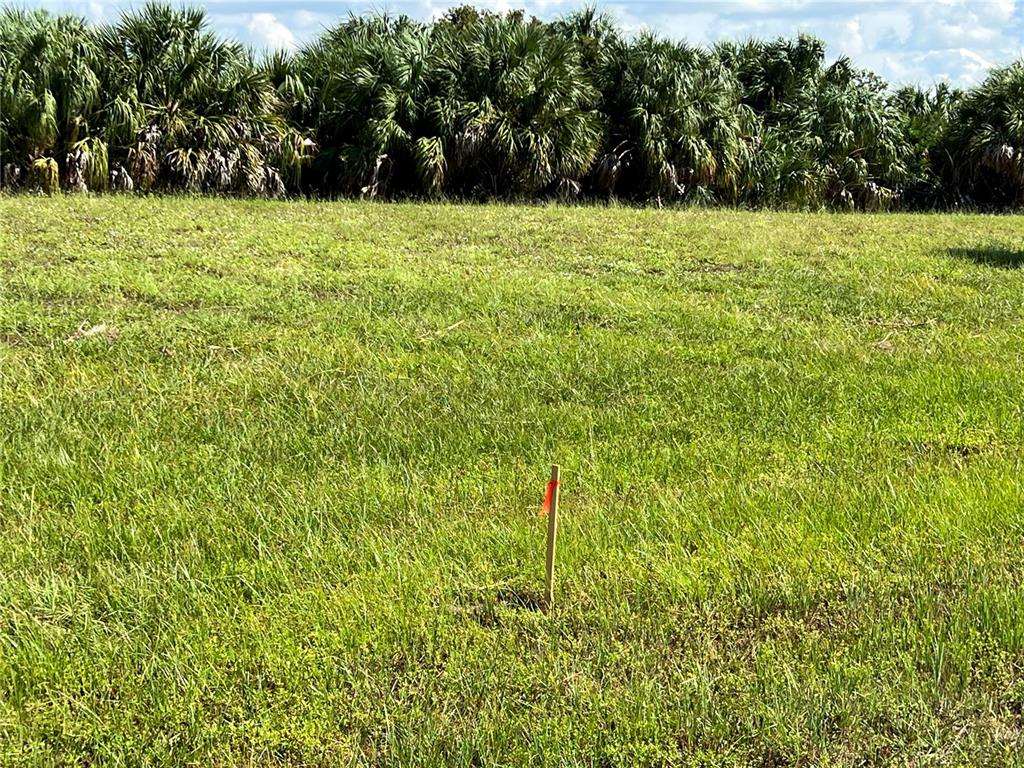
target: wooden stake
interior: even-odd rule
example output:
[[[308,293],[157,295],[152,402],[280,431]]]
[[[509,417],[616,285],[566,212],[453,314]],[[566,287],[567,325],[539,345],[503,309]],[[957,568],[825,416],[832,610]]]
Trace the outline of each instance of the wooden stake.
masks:
[[[549,610],[553,607],[554,587],[554,577],[558,523],[559,480],[560,476],[560,467],[552,464],[550,481],[551,487],[551,500],[548,512],[548,523],[546,557],[546,566],[545,609]]]

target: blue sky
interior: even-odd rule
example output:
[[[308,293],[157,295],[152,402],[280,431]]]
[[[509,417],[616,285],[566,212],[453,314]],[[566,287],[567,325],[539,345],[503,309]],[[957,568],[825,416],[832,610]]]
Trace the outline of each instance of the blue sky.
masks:
[[[983,79],[988,69],[1024,56],[1024,0],[730,0],[677,0],[671,1],[611,0],[594,4],[613,15],[624,29],[636,31],[647,28],[693,43],[706,43],[725,38],[792,36],[801,31],[813,32],[827,42],[832,57],[844,54],[893,82],[926,85],[942,80],[966,86]],[[313,0],[277,0],[273,2],[226,1],[202,3],[217,30],[259,48],[294,47],[316,35],[318,31],[346,14],[382,9],[426,20],[443,13],[447,8],[465,3],[440,0],[382,0],[378,2],[317,2]],[[96,21],[111,21],[133,3],[116,0],[17,0],[16,4],[74,11]],[[587,3],[558,0],[477,0],[471,4],[496,10],[520,8],[541,18],[556,17]]]

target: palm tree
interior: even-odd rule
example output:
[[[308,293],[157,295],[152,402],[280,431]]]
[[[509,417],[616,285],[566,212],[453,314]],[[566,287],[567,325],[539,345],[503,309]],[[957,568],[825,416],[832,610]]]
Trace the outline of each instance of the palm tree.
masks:
[[[140,11],[125,13],[117,24],[100,29],[99,38],[105,66],[107,134],[137,185],[144,190],[160,186],[197,191],[240,192],[256,195],[276,196],[286,191],[281,169],[301,166],[301,144],[282,116],[279,98],[266,69],[257,67],[249,50],[218,38],[210,31],[204,11],[148,3]]]
[[[620,42],[621,37],[612,17],[597,10],[592,6],[571,14],[554,21],[550,26],[553,32],[571,42],[577,50],[581,67],[588,77],[593,79],[596,73],[602,70]]]
[[[520,12],[501,15],[482,13],[460,26],[441,21],[436,32],[442,41],[441,65],[446,68],[449,93],[441,109],[449,129],[449,142],[462,192],[511,197],[555,191],[564,196],[575,196],[600,147],[600,118],[596,108],[598,94],[581,66],[579,53],[573,43],[535,19],[526,20]]]
[[[952,159],[951,184],[970,199],[982,204],[1017,207],[1024,204],[1024,61],[1019,61],[1009,66],[993,70],[982,84],[968,92],[956,104],[948,133],[948,151]]]
[[[298,191],[302,188],[303,172],[317,152],[317,145],[312,136],[312,132],[302,127],[309,124],[310,96],[303,81],[300,62],[296,56],[284,51],[274,51],[261,62],[260,69],[274,88],[278,102],[278,110],[283,120],[284,127],[278,160],[278,165],[288,190]]]
[[[743,88],[743,102],[759,115],[762,126],[750,184],[754,200],[772,205],[855,207],[875,208],[888,206],[899,199],[908,172],[906,164],[910,149],[902,130],[900,112],[887,99],[887,84],[872,74],[855,68],[845,57],[826,67],[824,43],[805,34],[794,41],[784,40],[719,45],[715,55],[736,74]]]
[[[435,94],[437,59],[426,27],[405,17],[380,16],[368,19],[353,18],[329,31],[322,40],[300,53],[299,64],[310,99],[310,116],[321,148],[320,175],[326,185],[350,194],[359,193],[373,197],[390,187],[399,191],[423,190],[431,194],[441,193],[446,166],[438,125]]]
[[[900,196],[907,174],[907,160],[910,150],[903,134],[899,112],[886,99],[887,84],[873,74],[854,68],[847,58],[841,58],[826,69],[819,85],[811,128],[812,134],[821,138],[820,160],[824,173],[826,197],[833,206],[844,208],[860,207],[869,208],[887,207]]]
[[[524,20],[520,14],[496,15],[460,7],[429,28],[403,17],[351,18],[299,55],[321,152],[320,164],[322,183],[350,194],[419,193],[434,196],[446,193],[511,196],[536,194],[547,189],[576,192],[596,153],[599,139],[593,92],[572,45],[539,22]]]
[[[742,92],[735,77],[706,51],[645,34],[633,41],[615,41],[597,78],[602,92],[602,107],[608,119],[606,146],[610,148],[595,167],[594,182],[598,191],[624,191],[643,198],[683,198],[736,200],[743,193],[755,130],[754,112],[741,103]]]
[[[0,180],[9,184],[19,177],[26,177],[47,191],[56,191],[61,178],[70,189],[101,188],[106,180],[106,146],[95,130],[102,87],[97,73],[98,59],[93,33],[81,19],[68,15],[54,16],[42,10],[28,11],[5,9],[0,14],[0,146],[6,150],[6,159],[0,165]]]
[[[806,117],[806,108],[812,100],[824,67],[825,43],[810,35],[802,34],[795,40],[781,39],[766,41],[747,40],[739,43],[726,42],[716,45],[714,52],[719,61],[737,77],[743,90],[742,101],[760,115],[769,127],[798,122]]]
[[[289,192],[353,195],[493,197],[619,195],[643,201],[683,200],[806,208],[935,207],[965,203],[1007,207],[1024,205],[1024,61],[993,72],[981,86],[964,93],[940,85],[927,91],[911,87],[890,91],[886,83],[843,58],[827,64],[825,45],[814,37],[719,44],[709,51],[648,34],[626,39],[606,16],[590,8],[547,24],[518,12],[499,14],[459,6],[430,24],[380,14],[348,18],[294,55],[278,51],[257,59],[247,48],[214,35],[203,11],[150,3],[99,29],[75,16],[0,9],[0,188],[20,184],[47,190],[158,189],[274,196]]]
[[[914,208],[933,208],[955,203],[956,199],[952,181],[953,163],[948,144],[949,133],[956,110],[963,96],[962,92],[942,82],[927,91],[914,86],[906,86],[897,90],[889,99],[889,103],[900,115],[904,137],[910,148],[908,159],[908,178],[906,183],[905,202]]]

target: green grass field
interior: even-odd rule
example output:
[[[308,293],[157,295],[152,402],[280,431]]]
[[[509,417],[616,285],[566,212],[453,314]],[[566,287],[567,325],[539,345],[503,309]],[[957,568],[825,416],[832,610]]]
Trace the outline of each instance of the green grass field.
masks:
[[[1024,765],[1024,413],[1024,218],[971,216],[895,216],[149,199],[0,199],[0,765],[685,765],[689,766]],[[544,522],[537,514],[551,461],[563,465],[559,580],[555,610],[542,613]]]

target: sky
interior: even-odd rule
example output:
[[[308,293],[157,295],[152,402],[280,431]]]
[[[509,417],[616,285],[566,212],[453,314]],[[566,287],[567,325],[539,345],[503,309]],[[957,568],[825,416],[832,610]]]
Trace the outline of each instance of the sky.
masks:
[[[845,55],[894,84],[914,83],[926,87],[943,80],[962,87],[980,82],[990,68],[1024,57],[1024,0],[721,0],[717,3],[710,0],[509,0],[378,0],[374,2],[318,2],[314,0],[224,0],[191,4],[205,7],[216,30],[259,49],[293,48],[316,36],[318,32],[350,13],[389,11],[429,21],[451,7],[466,4],[500,11],[520,8],[542,19],[551,19],[591,3],[611,15],[625,31],[636,32],[647,29],[695,44],[707,44],[721,39],[768,38],[812,32],[827,42],[830,58]],[[114,21],[125,9],[142,4],[117,0],[14,0],[14,5],[76,12],[94,21]]]

